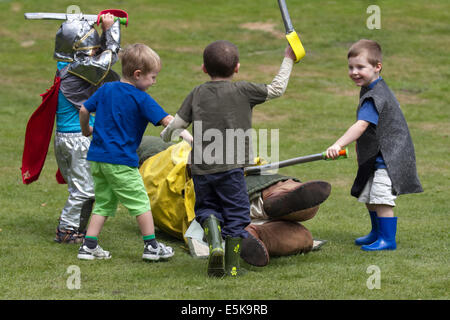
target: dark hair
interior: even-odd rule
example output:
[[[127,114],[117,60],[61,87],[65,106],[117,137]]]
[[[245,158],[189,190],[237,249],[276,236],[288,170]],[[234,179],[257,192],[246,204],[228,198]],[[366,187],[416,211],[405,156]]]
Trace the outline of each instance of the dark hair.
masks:
[[[223,40],[219,40],[214,42],[210,44],[204,49],[203,56],[203,63],[208,73],[212,77],[228,77],[232,75],[239,61],[239,53],[237,47],[232,43],[228,41]]]
[[[372,66],[376,66],[378,63],[382,63],[382,52],[381,47],[376,41],[364,39],[361,39],[352,45],[349,50],[347,57],[355,57],[359,55],[363,52],[367,52],[367,57],[368,61]]]

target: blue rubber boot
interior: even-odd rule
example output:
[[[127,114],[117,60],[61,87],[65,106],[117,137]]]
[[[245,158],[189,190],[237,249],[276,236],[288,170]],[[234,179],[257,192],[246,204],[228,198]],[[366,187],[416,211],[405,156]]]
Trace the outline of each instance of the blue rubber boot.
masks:
[[[366,245],[370,244],[374,242],[378,239],[378,229],[377,213],[374,211],[369,211],[372,228],[369,234],[365,236],[357,238],[355,241],[356,246],[357,245]]]
[[[378,217],[379,228],[378,237],[377,241],[371,244],[362,246],[361,249],[365,251],[390,250],[396,250],[396,239],[397,221],[397,217]]]

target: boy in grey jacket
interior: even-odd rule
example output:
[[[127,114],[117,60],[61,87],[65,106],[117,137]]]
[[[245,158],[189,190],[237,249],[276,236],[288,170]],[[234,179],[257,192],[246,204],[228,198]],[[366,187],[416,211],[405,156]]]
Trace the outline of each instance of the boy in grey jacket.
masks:
[[[408,126],[395,96],[380,75],[382,67],[382,54],[380,45],[375,41],[363,39],[350,46],[348,54],[349,77],[361,88],[359,105],[357,111],[357,121],[332,146],[327,149],[327,157],[336,158],[340,149],[355,141],[358,160],[358,171],[351,192],[361,202],[365,203],[371,217],[372,229],[369,234],[355,240],[355,244],[362,245],[361,249],[366,251],[387,250],[396,250],[396,239],[397,217],[394,217],[393,209],[397,195],[411,193],[418,193],[423,191],[417,175],[414,146],[409,131]]]

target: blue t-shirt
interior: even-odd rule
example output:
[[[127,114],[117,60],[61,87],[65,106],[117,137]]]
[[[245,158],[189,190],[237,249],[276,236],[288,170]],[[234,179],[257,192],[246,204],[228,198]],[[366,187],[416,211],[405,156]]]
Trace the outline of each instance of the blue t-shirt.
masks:
[[[366,121],[375,125],[375,127],[378,123],[379,114],[376,109],[372,98],[367,98],[363,103],[358,113],[357,119]],[[381,151],[375,161],[375,168],[378,169],[386,168],[386,165],[382,156]],[[383,78],[379,77],[378,79],[372,82],[369,86],[369,88],[373,88],[378,81]]]
[[[81,132],[80,124],[79,119],[79,111],[64,95],[61,90],[59,90],[58,97],[58,104],[56,114],[56,131],[59,132],[70,133],[77,132]],[[66,62],[57,62],[57,69],[60,70],[67,66],[70,63]],[[90,118],[90,125],[93,126],[94,124],[94,118],[92,115]]]
[[[148,123],[149,122],[156,126],[162,119],[168,115],[156,101],[147,93],[138,89],[130,84],[118,81],[106,83],[98,89],[83,105],[88,111],[96,113],[96,119],[93,134],[93,138],[91,142],[87,157],[88,160],[92,161],[126,165],[132,167],[138,167],[138,156],[136,151],[139,146]]]

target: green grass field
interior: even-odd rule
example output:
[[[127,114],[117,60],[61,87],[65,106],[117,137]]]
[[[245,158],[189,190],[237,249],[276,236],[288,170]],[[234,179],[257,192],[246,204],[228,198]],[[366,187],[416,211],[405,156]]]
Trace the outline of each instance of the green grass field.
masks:
[[[405,1],[287,1],[294,26],[299,33],[307,53],[305,58],[295,66],[284,97],[256,107],[254,114],[254,128],[279,129],[281,159],[321,152],[334,142],[354,121],[359,91],[348,78],[346,54],[350,44],[363,37],[380,41],[384,51],[383,76],[400,101],[415,144],[418,170],[425,193],[398,197],[395,213],[398,217],[397,251],[365,253],[353,244],[354,239],[369,230],[369,218],[364,206],[349,195],[357,167],[353,144],[349,146],[350,159],[333,162],[315,162],[282,169],[282,173],[295,176],[304,181],[318,179],[331,182],[332,193],[315,218],[304,223],[314,237],[329,240],[321,250],[304,255],[275,258],[264,269],[248,266],[249,272],[239,279],[211,279],[206,276],[206,261],[192,258],[184,248],[184,243],[157,231],[157,237],[173,246],[177,254],[167,263],[146,263],[141,260],[142,244],[137,224],[123,207],[105,226],[100,239],[101,246],[113,253],[110,261],[83,262],[76,258],[78,245],[60,245],[53,242],[57,220],[67,198],[67,186],[57,184],[54,177],[57,168],[52,143],[40,180],[23,186],[20,173],[25,127],[30,116],[40,103],[40,94],[51,86],[56,65],[52,58],[55,34],[60,23],[56,21],[25,21],[23,12],[64,12],[69,5],[76,4],[86,13],[96,13],[106,8],[122,8],[130,15],[129,27],[122,29],[122,45],[138,42],[146,43],[160,54],[164,65],[157,82],[148,92],[169,112],[175,113],[189,90],[208,79],[200,70],[202,49],[213,40],[226,39],[236,43],[240,50],[241,68],[235,79],[269,83],[277,71],[286,45],[281,18],[276,0],[203,0],[102,1],[16,1],[0,0],[2,22],[0,37],[0,299],[224,299],[292,299],[297,300],[320,299],[450,299],[449,239],[450,131],[449,92],[450,4],[435,0]],[[375,3],[381,8],[381,29],[368,30],[366,8]],[[67,271],[73,264],[81,270],[81,288],[70,290],[67,285],[70,275]],[[372,264],[380,268],[380,288],[370,290],[366,284],[371,274],[366,271]],[[161,128],[148,127],[147,134],[159,134]],[[113,68],[119,72],[120,63]]]

